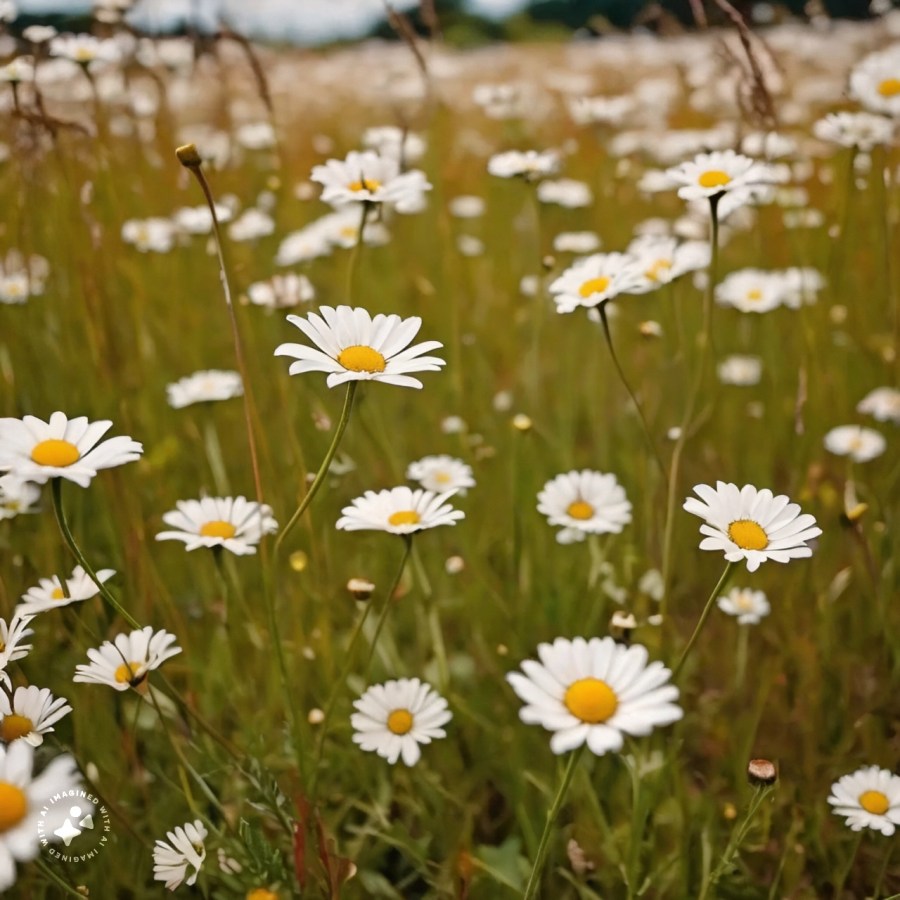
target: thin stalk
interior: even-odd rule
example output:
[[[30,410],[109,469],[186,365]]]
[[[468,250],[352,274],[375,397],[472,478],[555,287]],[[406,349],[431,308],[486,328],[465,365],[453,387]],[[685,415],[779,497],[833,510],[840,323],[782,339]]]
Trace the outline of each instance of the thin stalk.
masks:
[[[707,601],[700,618],[690,638],[673,670],[672,681],[677,679],[720,593],[726,584],[736,566],[735,562],[729,562]]]
[[[363,671],[363,676],[367,673],[373,659],[379,636],[386,622],[393,601],[393,597],[399,585],[412,549],[412,535],[402,535],[405,544],[404,553],[398,570],[378,619],[371,639],[369,653]]]
[[[875,885],[872,896],[874,900],[878,900],[887,871],[893,848],[893,844],[889,844],[885,851],[883,861]]]
[[[84,895],[64,881],[57,873],[53,871],[52,867],[39,857],[34,861],[37,867],[47,879],[53,883],[58,889],[62,890],[64,894],[84,900]]]
[[[862,840],[863,832],[858,832],[854,841],[853,846],[846,863],[836,881],[833,896],[837,900],[841,900],[843,893],[845,883],[850,872],[857,857]]]
[[[738,632],[736,654],[734,692],[739,692],[743,685],[745,677],[747,664],[749,636],[751,625],[738,625]]]
[[[223,497],[230,493],[229,484],[220,442],[215,424],[211,415],[206,415],[203,426],[203,433],[206,452],[216,489]]]
[[[348,303],[352,303],[355,291],[355,282],[357,270],[358,270],[361,247],[364,241],[364,233],[370,211],[372,206],[371,202],[366,201],[362,203],[362,208],[356,241],[352,249],[348,264],[346,294],[346,299]]]

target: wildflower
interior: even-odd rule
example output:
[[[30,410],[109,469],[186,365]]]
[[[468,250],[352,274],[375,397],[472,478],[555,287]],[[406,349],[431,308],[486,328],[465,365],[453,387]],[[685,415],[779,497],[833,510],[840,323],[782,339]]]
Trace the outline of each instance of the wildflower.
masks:
[[[118,691],[125,691],[131,688],[142,689],[149,672],[156,669],[166,660],[182,652],[181,648],[175,645],[176,636],[164,630],[154,632],[152,626],[147,626],[142,629],[134,630],[130,634],[120,633],[113,642],[104,641],[99,649],[90,649],[86,652],[91,663],[78,665],[73,681],[107,685]]]
[[[32,483],[23,480],[13,475],[0,476],[0,520],[12,518],[22,513],[35,512],[34,507],[40,496],[40,488]]]
[[[194,373],[168,385],[166,389],[169,407],[180,409],[195,403],[220,401],[243,395],[243,386],[240,374],[234,371],[216,370],[202,370]]]
[[[0,471],[8,471],[20,479],[42,484],[53,478],[62,477],[86,488],[99,470],[118,466],[138,459],[143,450],[142,445],[129,437],[119,436],[100,442],[101,438],[113,423],[106,420],[90,423],[86,417],[68,418],[63,412],[57,411],[45,422],[33,416],[26,416],[21,420],[13,418],[0,418]]]
[[[707,485],[696,485],[693,490],[701,499],[690,497],[684,503],[685,510],[704,519],[699,531],[706,536],[700,544],[701,550],[722,550],[729,562],[746,561],[748,571],[753,572],[764,562],[768,560],[784,563],[791,559],[811,557],[812,549],[805,544],[822,533],[811,514],[801,514],[799,505],[791,503],[786,495],[775,495],[768,489],[760,490],[750,484],[740,488],[734,484],[718,481],[715,489]]]
[[[481,217],[485,211],[486,205],[483,198],[475,195],[460,195],[453,198],[449,201],[449,211],[452,216],[465,219]]]
[[[166,833],[168,842],[157,840],[153,851],[154,867],[154,880],[164,882],[167,889],[173,891],[183,883],[191,886],[195,884],[197,877],[206,857],[205,840],[209,833],[201,820],[197,819]],[[185,880],[189,868],[193,870]]]
[[[210,234],[213,229],[213,217],[207,204],[202,206],[180,208],[172,215],[172,222],[179,231],[189,234],[197,235]],[[221,223],[228,222],[233,216],[231,208],[222,204],[215,204],[216,218]]]
[[[464,512],[452,508],[446,501],[455,494],[453,490],[438,494],[431,491],[400,486],[378,492],[368,491],[362,496],[353,500],[351,505],[342,509],[342,515],[336,523],[338,529],[347,531],[364,530],[382,530],[393,534],[408,535],[419,531],[444,525],[452,525],[465,517]]]
[[[7,620],[0,618],[0,683],[4,683],[8,687],[12,686],[6,668],[9,663],[24,658],[32,650],[32,645],[21,643],[34,632],[28,626],[33,617],[14,614],[7,625]]]
[[[888,145],[893,141],[895,125],[890,119],[862,111],[830,113],[813,124],[813,133],[817,138],[847,148],[854,148],[863,152],[870,152],[875,146]]]
[[[247,288],[247,296],[251,303],[272,309],[287,308],[312,301],[315,297],[315,289],[307,276],[290,273],[284,275],[276,275],[267,281],[254,282]]]
[[[353,741],[365,751],[374,752],[394,765],[400,757],[407,766],[415,766],[421,755],[419,745],[447,736],[443,726],[451,720],[452,715],[447,708],[447,701],[428,685],[417,678],[401,678],[370,687],[353,705],[357,711],[351,717],[351,724],[354,730]]]
[[[554,237],[553,248],[556,252],[563,252],[577,254],[594,253],[601,245],[601,240],[595,232],[589,231],[580,231],[576,232],[561,232]]]
[[[627,96],[606,97],[602,96],[588,97],[582,96],[570,99],[568,103],[568,111],[574,123],[578,125],[604,124],[619,126],[628,115],[635,109],[636,103],[635,98]]]
[[[627,252],[634,261],[634,267],[639,277],[638,283],[627,292],[641,294],[655,290],[689,272],[705,269],[709,266],[711,251],[708,241],[691,241],[679,242],[675,237],[648,235],[638,236],[629,246]]]
[[[121,55],[118,44],[113,39],[100,39],[88,34],[66,34],[53,37],[49,45],[51,55],[71,60],[85,66],[95,61],[110,63],[115,63],[119,61]]]
[[[631,293],[640,283],[641,277],[631,256],[620,253],[599,253],[576,261],[548,286],[559,313],[569,313],[580,307],[596,307],[622,293]]]
[[[376,152],[379,156],[393,159],[402,165],[418,161],[424,154],[426,147],[425,142],[420,135],[407,131],[396,126],[379,126],[369,128],[363,133],[362,140],[363,146]]]
[[[730,590],[728,594],[717,599],[717,605],[726,614],[737,617],[738,624],[757,624],[772,611],[764,591],[735,587]]]
[[[846,825],[856,832],[868,827],[890,837],[900,822],[900,777],[885,769],[872,765],[843,776],[833,784],[828,801],[836,815],[844,816]]]
[[[76,566],[70,578],[66,579],[66,588],[64,592],[57,576],[40,579],[39,585],[28,589],[16,608],[16,614],[32,616],[46,611],[89,599],[97,595],[100,589],[94,581],[81,566]],[[99,582],[104,583],[116,573],[111,569],[100,569],[95,573]]]
[[[747,770],[748,780],[752,786],[768,786],[774,784],[778,778],[778,772],[777,767],[771,760],[759,758],[749,760]]]
[[[720,381],[724,384],[739,386],[750,386],[758,384],[761,378],[762,368],[762,362],[759,357],[746,355],[730,355],[720,362],[717,367],[717,373]]]
[[[312,260],[329,254],[331,249],[329,242],[321,229],[315,222],[301,229],[290,233],[281,241],[277,251],[275,261],[278,266],[288,266]]]
[[[535,181],[541,178],[555,173],[559,167],[559,156],[553,151],[540,151],[529,150],[524,152],[513,150],[494,155],[490,159],[487,166],[489,174],[504,178],[520,177],[527,181]]]
[[[255,240],[273,234],[275,230],[275,222],[269,214],[254,207],[245,210],[245,211],[229,225],[228,234],[231,239],[238,242]]]
[[[328,245],[349,249],[355,247],[359,240],[360,215],[357,209],[346,205],[320,218],[312,225]],[[367,218],[362,235],[362,242],[368,246],[382,246],[390,241],[390,234],[382,221],[371,221]]]
[[[848,456],[855,462],[861,463],[869,461],[881,455],[886,450],[886,440],[880,433],[874,430],[855,425],[847,425],[831,429],[824,437],[824,445],[827,450],[835,455]]]
[[[625,492],[614,475],[586,469],[559,475],[546,483],[538,496],[538,511],[547,516],[550,524],[583,534],[620,533],[625,525],[631,522],[631,503],[627,500]]]
[[[235,140],[243,147],[250,150],[261,150],[273,148],[276,142],[275,132],[270,123],[262,121],[245,123],[239,126],[235,132]]]
[[[859,403],[856,408],[858,412],[871,415],[878,421],[890,421],[900,425],[900,390],[890,387],[879,387],[868,393]]]
[[[537,650],[540,661],[526,660],[521,665],[525,674],[514,672],[507,674],[507,680],[519,698],[526,704],[520,711],[520,719],[527,724],[537,724],[554,733],[549,746],[554,753],[561,754],[585,744],[597,756],[623,748],[623,735],[645,736],[656,727],[668,725],[682,718],[683,712],[677,704],[679,690],[668,682],[671,672],[660,662],[648,663],[648,652],[642,645],[620,646],[611,637],[586,639],[579,637],[572,640],[558,638],[552,643],[539,643]]]
[[[699,154],[693,159],[666,170],[666,175],[675,183],[679,185],[678,196],[685,200],[712,199],[737,190],[772,182],[774,178],[768,165],[730,150]]]
[[[406,474],[407,478],[417,482],[425,489],[436,492],[449,491],[455,491],[464,494],[466,489],[476,486],[471,467],[461,460],[442,454],[443,455],[428,456],[409,464]]]
[[[153,217],[145,219],[134,219],[126,221],[122,227],[121,232],[122,240],[133,246],[141,252],[168,253],[174,244],[175,230],[171,220],[158,217]]]
[[[750,268],[728,274],[715,288],[715,298],[719,304],[732,307],[742,312],[764,313],[773,310],[784,303],[786,294],[786,283],[781,274]]]
[[[319,313],[309,313],[306,319],[291,314],[287,319],[298,328],[315,344],[317,349],[302,344],[290,343],[281,344],[275,351],[276,356],[291,356],[298,360],[290,365],[289,371],[291,375],[312,371],[328,372],[327,385],[333,387],[354,380],[373,380],[406,387],[422,388],[422,383],[408,373],[439,370],[446,362],[441,358],[421,355],[444,346],[438,341],[429,341],[409,346],[421,327],[421,319],[417,317],[402,318],[397,315],[376,314],[373,318],[365,309],[346,306],[330,307],[320,307]]]
[[[593,194],[590,188],[586,183],[571,179],[560,179],[556,180],[546,180],[540,183],[537,188],[537,198],[541,203],[554,204],[571,209],[589,207],[594,201]]]
[[[221,498],[206,497],[199,500],[177,501],[177,509],[163,515],[163,522],[176,530],[159,532],[155,540],[176,540],[185,542],[187,552],[203,547],[216,549],[223,548],[237,555],[252,555],[264,535],[274,533],[278,527],[270,506],[251,501],[242,496]]]
[[[883,114],[893,117],[900,115],[900,45],[895,44],[885,50],[868,55],[851,71],[849,81],[850,95],[861,103],[870,112]]]
[[[34,60],[32,56],[18,56],[0,67],[0,81],[7,82],[15,85],[22,82],[30,82],[34,80]]]
[[[65,698],[55,698],[49,689],[41,689],[34,686],[17,687],[11,699],[0,690],[0,740],[9,743],[20,739],[33,747],[41,746],[44,734],[54,731],[53,725],[73,710]]]
[[[363,152],[351,151],[344,160],[329,160],[323,165],[314,166],[310,180],[323,185],[321,200],[335,206],[358,202],[392,204],[400,213],[421,204],[425,192],[432,188],[422,171],[412,170],[402,173],[397,158],[384,157],[370,151]]]

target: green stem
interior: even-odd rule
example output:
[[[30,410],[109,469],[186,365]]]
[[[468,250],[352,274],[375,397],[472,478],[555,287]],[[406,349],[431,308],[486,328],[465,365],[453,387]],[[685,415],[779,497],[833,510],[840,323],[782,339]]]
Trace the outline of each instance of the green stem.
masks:
[[[364,234],[365,228],[372,204],[365,200],[362,204],[362,208],[356,241],[351,251],[351,255],[348,265],[346,295],[347,302],[351,304],[355,290],[355,278],[359,262],[361,247],[364,241]]]
[[[707,601],[699,620],[673,671],[672,678],[673,683],[677,679],[717,599],[732,573],[736,563],[729,562]]]
[[[837,900],[841,900],[845,883],[856,859],[861,843],[863,835],[862,831],[858,832],[846,864],[843,868],[835,884],[835,888],[832,896]]]
[[[393,603],[393,596],[398,588],[408,560],[412,550],[412,534],[402,535],[405,545],[402,559],[394,580],[388,592],[385,603],[379,616],[372,637],[368,656],[363,671],[364,677],[368,670],[375,653],[378,639],[385,624],[391,607]]]
[[[738,625],[738,632],[736,653],[735,674],[735,681],[734,685],[735,693],[739,692],[743,685],[745,677],[747,664],[749,635],[751,627],[750,625]]]
[[[34,861],[37,867],[47,879],[54,883],[57,888],[63,891],[64,894],[84,900],[84,895],[65,882],[57,873],[53,871],[52,867],[39,857]]]
[[[893,848],[893,844],[889,844],[884,854],[883,862],[878,875],[873,892],[873,900],[878,900],[879,895],[886,875]]]

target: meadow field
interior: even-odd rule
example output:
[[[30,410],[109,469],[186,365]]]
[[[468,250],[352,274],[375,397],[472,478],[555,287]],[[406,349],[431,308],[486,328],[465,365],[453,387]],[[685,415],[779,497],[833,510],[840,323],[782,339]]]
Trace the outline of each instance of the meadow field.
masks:
[[[23,898],[197,896],[211,898],[692,898],[883,898],[899,896],[900,612],[898,608],[900,221],[900,11],[869,22],[810,24],[459,50],[422,38],[317,51],[250,45],[240,39],[147,38],[98,22],[95,42],[31,30],[2,39],[0,163],[0,893]]]

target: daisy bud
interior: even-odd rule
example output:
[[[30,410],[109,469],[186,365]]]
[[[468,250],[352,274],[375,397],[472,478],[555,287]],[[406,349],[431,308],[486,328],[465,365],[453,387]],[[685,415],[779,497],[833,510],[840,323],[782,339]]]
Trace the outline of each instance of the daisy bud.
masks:
[[[310,710],[307,718],[310,725],[318,725],[322,723],[325,717],[323,710],[316,708]]]
[[[356,600],[365,601],[369,599],[374,591],[375,587],[374,583],[362,578],[351,578],[346,585],[347,589]]]
[[[620,643],[628,643],[631,633],[636,627],[637,623],[635,617],[632,613],[627,613],[621,610],[616,610],[613,614],[610,623],[610,630],[611,634],[616,641]]]
[[[774,763],[766,759],[751,759],[748,764],[747,774],[750,784],[756,786],[769,786],[773,784],[777,781],[778,775],[777,768]]]
[[[176,156],[183,166],[187,168],[195,168],[201,166],[202,160],[195,144],[191,143],[176,148]]]

